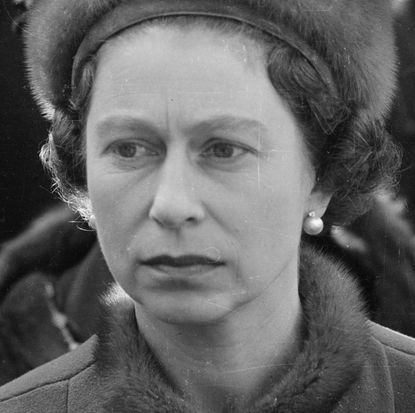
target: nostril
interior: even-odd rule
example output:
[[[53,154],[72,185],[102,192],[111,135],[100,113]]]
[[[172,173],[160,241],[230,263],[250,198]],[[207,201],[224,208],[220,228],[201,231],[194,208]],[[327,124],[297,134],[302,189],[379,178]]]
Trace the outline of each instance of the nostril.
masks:
[[[186,225],[193,225],[203,220],[205,214],[203,207],[199,201],[187,199],[175,199],[170,202],[166,199],[156,198],[149,212],[149,218],[157,223],[161,226],[168,229],[176,229]]]
[[[177,229],[187,224],[195,224],[198,220],[194,217],[182,217],[177,215],[167,214],[160,214],[150,213],[150,219],[156,222],[161,226],[167,229]]]

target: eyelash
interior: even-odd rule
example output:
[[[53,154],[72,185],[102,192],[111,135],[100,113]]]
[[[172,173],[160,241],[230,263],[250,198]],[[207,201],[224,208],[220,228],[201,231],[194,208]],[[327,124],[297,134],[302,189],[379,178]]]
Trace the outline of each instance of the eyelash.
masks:
[[[120,142],[116,142],[110,145],[109,150],[110,152],[114,153],[118,156],[123,159],[134,159],[139,151],[141,154],[149,156],[155,156],[159,155],[158,151],[152,149],[147,145],[137,142],[122,141]],[[124,156],[120,153],[123,148],[126,149],[130,149],[134,148],[135,152],[130,156]]]
[[[254,151],[253,150],[242,145],[227,141],[221,140],[211,141],[204,151],[203,150],[201,156],[205,158],[214,158],[224,160],[234,160],[239,158],[245,154],[249,153]],[[240,152],[235,156],[229,155],[231,156],[215,156],[214,150],[218,148],[220,145],[221,147],[232,150],[232,155],[236,150]]]
[[[208,142],[205,146],[200,155],[204,159],[216,160],[222,162],[236,160],[248,153],[256,153],[255,149],[240,144],[225,140],[219,140],[215,139]],[[153,157],[161,155],[162,151],[152,148],[149,145],[139,142],[121,141],[113,143],[109,146],[108,151],[113,153],[121,159],[128,161],[141,156]],[[214,153],[216,149],[217,151],[221,145],[223,151],[225,148],[225,156],[219,156],[218,152]],[[123,149],[129,150],[133,149],[133,153],[130,153],[127,157],[126,153],[122,154]],[[226,156],[226,149],[228,152],[229,156]],[[236,155],[233,154],[237,151]]]

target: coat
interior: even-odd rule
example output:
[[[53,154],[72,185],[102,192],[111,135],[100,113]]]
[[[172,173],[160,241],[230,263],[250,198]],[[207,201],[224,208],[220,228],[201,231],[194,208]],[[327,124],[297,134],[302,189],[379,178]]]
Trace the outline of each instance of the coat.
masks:
[[[371,412],[376,413],[409,412],[415,410],[415,340],[375,324],[367,320],[356,284],[343,268],[306,245],[302,250],[300,274],[300,295],[303,307],[306,332],[301,351],[284,377],[275,382],[252,407],[251,412],[336,412]],[[191,402],[173,389],[139,331],[135,318],[133,300],[118,292],[111,300],[105,312],[99,333],[75,350],[26,374],[0,388],[0,412],[16,413],[101,412],[194,412]]]
[[[72,223],[78,218],[64,206],[48,212],[37,219],[25,232],[1,245],[0,253],[0,385],[66,353],[91,337],[97,330],[97,315],[103,311],[100,296],[112,285],[113,280],[96,242],[95,233],[79,230],[79,226]]]

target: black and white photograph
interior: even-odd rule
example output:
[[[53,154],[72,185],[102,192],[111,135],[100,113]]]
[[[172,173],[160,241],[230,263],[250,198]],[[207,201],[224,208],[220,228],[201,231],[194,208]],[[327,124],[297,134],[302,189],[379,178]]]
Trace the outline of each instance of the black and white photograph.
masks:
[[[415,413],[415,0],[0,0],[0,413]]]

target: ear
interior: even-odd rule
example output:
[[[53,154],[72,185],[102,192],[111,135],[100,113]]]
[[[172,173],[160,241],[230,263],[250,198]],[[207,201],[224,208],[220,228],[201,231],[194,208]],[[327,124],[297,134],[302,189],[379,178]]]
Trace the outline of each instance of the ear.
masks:
[[[305,205],[306,210],[304,212],[304,216],[311,212],[315,212],[316,216],[317,217],[321,218],[325,213],[329,204],[333,194],[323,190],[317,186],[315,186],[309,196],[307,201]]]

